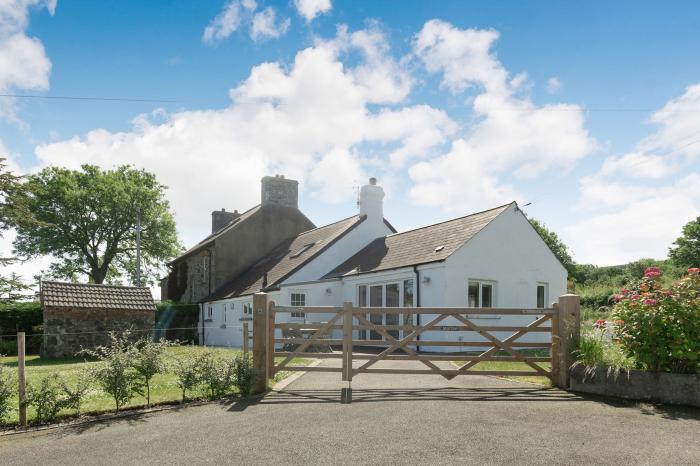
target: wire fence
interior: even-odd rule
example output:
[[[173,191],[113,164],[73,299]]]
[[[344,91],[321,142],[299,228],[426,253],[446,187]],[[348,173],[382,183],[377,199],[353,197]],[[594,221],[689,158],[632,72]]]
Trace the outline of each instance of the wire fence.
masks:
[[[198,327],[156,327],[145,329],[136,329],[125,327],[107,330],[78,332],[38,333],[25,333],[25,337],[56,336],[91,334],[100,334],[121,333],[127,331],[131,333],[140,333],[163,332],[187,330],[197,331],[214,329],[221,330],[222,326],[208,326],[202,327],[196,326]],[[0,334],[0,338],[17,338],[16,332],[11,334]],[[240,326],[227,326],[226,328],[243,328]]]

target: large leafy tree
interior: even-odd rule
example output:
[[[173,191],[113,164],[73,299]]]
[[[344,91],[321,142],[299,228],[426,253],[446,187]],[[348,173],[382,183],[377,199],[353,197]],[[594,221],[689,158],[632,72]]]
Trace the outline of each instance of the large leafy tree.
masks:
[[[669,256],[676,265],[683,267],[700,267],[700,217],[687,223],[683,228],[682,234],[673,244],[669,251]]]
[[[22,178],[12,173],[7,167],[6,158],[0,158],[0,236],[13,225],[19,223],[28,224],[32,222],[32,217],[23,201],[25,191],[25,187],[22,182]],[[0,275],[0,300],[7,301],[13,301],[24,297],[28,287],[17,274],[13,273],[9,276]],[[16,261],[15,257],[0,257],[0,266],[7,266]]]
[[[554,254],[564,266],[568,272],[570,277],[575,277],[577,271],[576,266],[570,253],[568,248],[555,232],[551,231],[545,224],[533,218],[529,218],[528,220]]]
[[[127,166],[105,171],[93,165],[83,165],[81,170],[49,167],[26,179],[27,192],[24,201],[36,222],[16,222],[17,236],[14,245],[17,254],[26,257],[51,254],[56,259],[51,268],[52,275],[73,280],[86,274],[93,283],[115,282],[126,276],[135,284],[136,268],[136,229],[137,209],[141,213],[141,227],[142,278],[152,282],[163,263],[176,255],[180,250],[174,220],[165,196],[165,187],[158,182],[153,174]]]

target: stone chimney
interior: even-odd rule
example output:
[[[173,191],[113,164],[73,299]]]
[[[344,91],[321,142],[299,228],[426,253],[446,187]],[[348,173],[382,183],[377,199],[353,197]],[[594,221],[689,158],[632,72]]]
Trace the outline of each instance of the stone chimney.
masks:
[[[261,202],[262,206],[271,205],[276,205],[280,206],[298,208],[298,181],[289,179],[285,179],[284,175],[277,175],[273,176],[266,176],[261,179]]]
[[[359,198],[360,215],[366,215],[369,221],[378,221],[383,222],[383,206],[384,190],[379,186],[377,186],[377,179],[373,177],[369,179],[369,184],[362,186],[360,190],[360,200]]]
[[[236,210],[233,212],[228,212],[223,208],[219,211],[213,211],[211,215],[212,217],[212,233],[217,232],[232,221],[240,216],[239,212]]]

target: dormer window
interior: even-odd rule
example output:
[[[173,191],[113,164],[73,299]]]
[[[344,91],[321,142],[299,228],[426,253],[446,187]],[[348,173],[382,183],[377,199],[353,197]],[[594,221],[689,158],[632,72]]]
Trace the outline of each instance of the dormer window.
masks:
[[[295,258],[300,256],[313,246],[314,246],[315,243],[310,243],[303,246],[297,251],[290,256],[290,258]]]

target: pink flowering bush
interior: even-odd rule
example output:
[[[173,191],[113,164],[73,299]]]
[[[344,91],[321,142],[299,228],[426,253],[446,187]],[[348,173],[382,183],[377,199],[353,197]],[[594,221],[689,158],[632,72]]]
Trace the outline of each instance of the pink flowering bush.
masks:
[[[644,278],[636,286],[623,290],[613,298],[615,303],[612,314],[613,319],[621,322],[617,327],[616,336],[625,351],[636,360],[638,368],[651,371],[685,373],[699,373],[700,366],[700,269],[694,268],[688,269],[688,274],[665,289],[661,284],[661,271],[656,267],[648,267],[644,274]]]

